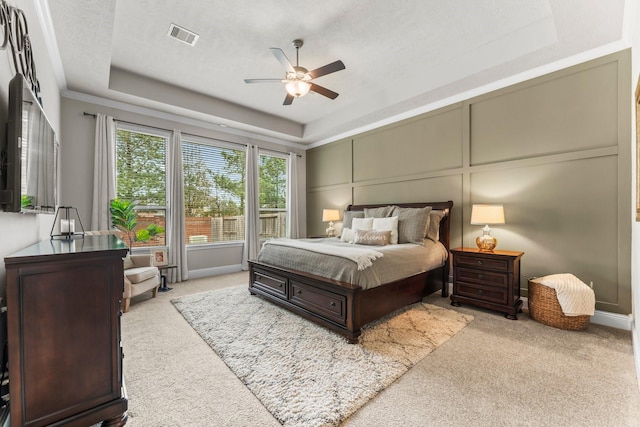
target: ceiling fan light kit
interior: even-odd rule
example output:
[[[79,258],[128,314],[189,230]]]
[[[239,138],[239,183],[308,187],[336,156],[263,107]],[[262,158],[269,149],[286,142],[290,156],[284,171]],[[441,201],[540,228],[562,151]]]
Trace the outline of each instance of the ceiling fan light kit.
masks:
[[[303,45],[303,40],[297,39],[292,43],[296,50],[296,65],[293,66],[283,51],[278,48],[270,48],[275,57],[286,69],[285,79],[245,79],[245,83],[253,83],[280,82],[285,84],[285,89],[287,93],[283,105],[290,105],[295,98],[304,96],[311,91],[318,93],[331,99],[335,99],[339,94],[335,92],[311,82],[314,79],[346,68],[344,63],[339,60],[308,72],[306,68],[299,65],[299,50]]]
[[[308,82],[299,80],[291,80],[286,83],[285,87],[287,92],[291,95],[295,97],[301,97],[307,94],[310,90],[311,86]]]

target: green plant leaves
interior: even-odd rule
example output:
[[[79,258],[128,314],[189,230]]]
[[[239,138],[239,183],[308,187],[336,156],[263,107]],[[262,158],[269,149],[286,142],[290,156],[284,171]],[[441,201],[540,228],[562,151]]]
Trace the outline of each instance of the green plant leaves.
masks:
[[[133,242],[143,242],[148,240],[154,236],[163,233],[165,229],[155,224],[148,225],[146,229],[140,230],[134,233],[134,230],[137,224],[137,214],[135,211],[135,203],[127,200],[113,199],[110,204],[110,210],[112,221],[112,226],[126,233],[129,239],[130,246],[132,246]]]

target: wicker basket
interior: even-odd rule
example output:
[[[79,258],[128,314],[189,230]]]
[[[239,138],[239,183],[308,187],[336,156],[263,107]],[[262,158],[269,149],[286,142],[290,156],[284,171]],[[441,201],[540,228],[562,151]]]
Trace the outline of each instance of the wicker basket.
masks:
[[[557,299],[556,291],[549,287],[529,279],[528,284],[528,304],[530,317],[535,320],[546,325],[566,330],[578,330],[582,329],[590,322],[590,315],[569,316],[565,316]]]

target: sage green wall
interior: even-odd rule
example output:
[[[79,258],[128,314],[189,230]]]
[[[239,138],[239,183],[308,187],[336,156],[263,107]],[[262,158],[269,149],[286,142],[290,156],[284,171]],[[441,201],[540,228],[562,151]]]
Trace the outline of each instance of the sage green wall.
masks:
[[[482,227],[469,225],[471,205],[475,203],[502,203],[505,207],[506,224],[492,228],[500,249],[523,251],[521,286],[526,296],[527,278],[555,273],[573,273],[587,283],[593,282],[598,310],[627,314],[631,312],[630,210],[631,174],[630,54],[627,50],[490,93],[350,138],[312,149],[307,152],[307,228],[310,235],[322,234],[327,225],[321,221],[322,208],[344,208],[351,203],[388,203],[453,200],[451,246],[475,246],[474,240]]]

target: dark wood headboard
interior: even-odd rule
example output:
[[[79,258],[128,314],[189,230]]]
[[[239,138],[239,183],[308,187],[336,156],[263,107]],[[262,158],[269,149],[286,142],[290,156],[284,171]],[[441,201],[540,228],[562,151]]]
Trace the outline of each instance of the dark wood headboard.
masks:
[[[429,202],[407,203],[391,203],[377,204],[355,205],[349,205],[347,208],[348,211],[360,211],[366,208],[373,208],[393,205],[406,208],[419,208],[431,206],[433,210],[439,210],[444,212],[445,214],[440,223],[439,240],[445,247],[448,253],[450,246],[450,215],[453,205],[453,201],[448,201],[444,202]]]

